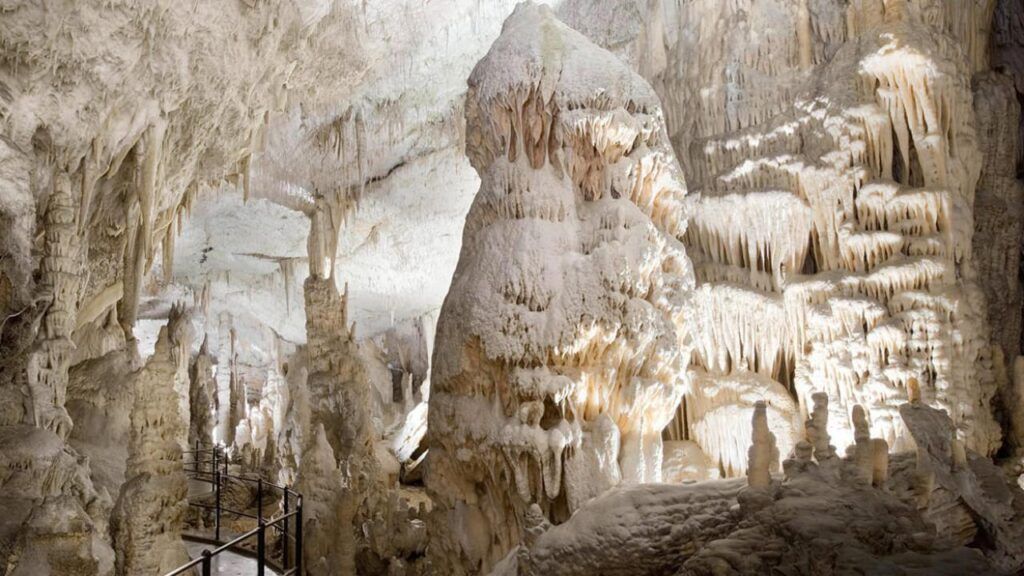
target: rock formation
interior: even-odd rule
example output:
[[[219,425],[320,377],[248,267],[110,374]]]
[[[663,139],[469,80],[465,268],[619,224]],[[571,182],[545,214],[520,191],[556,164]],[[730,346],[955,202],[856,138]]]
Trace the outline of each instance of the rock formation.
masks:
[[[689,265],[679,241],[685,222],[684,184],[666,140],[656,96],[646,83],[611,56],[559,22],[549,9],[524,2],[505,23],[501,36],[471,74],[467,108],[467,154],[483,183],[467,218],[459,264],[439,319],[431,383],[427,487],[434,501],[430,550],[434,569],[458,573],[485,571],[519,541],[525,512],[535,503],[551,521],[562,522],[579,505],[613,484],[658,481],[661,471],[662,429],[668,424],[685,386],[686,342],[681,326],[682,301],[692,281]]]
[[[775,444],[775,438],[769,429],[765,402],[759,401],[754,407],[752,444],[749,450],[747,475],[749,487],[757,489],[766,489],[771,485],[771,472],[777,472],[779,467],[779,452]]]
[[[287,485],[304,496],[306,572],[366,576],[624,574],[1015,574],[1024,569],[1024,295],[1020,279],[1024,209],[1024,0],[565,0],[454,0],[118,1],[6,0],[0,26],[0,575],[161,574],[185,559],[180,530],[209,528],[208,514],[187,514],[181,450],[197,443],[220,443],[231,472]],[[233,482],[223,496],[235,507],[254,505],[255,493]],[[264,515],[284,511],[284,502],[264,499]],[[254,526],[239,518],[221,536]],[[189,328],[209,339],[190,347]]]
[[[107,576],[114,573],[114,555],[106,536],[111,503],[109,494],[104,489],[95,490],[86,470],[86,461],[71,449],[53,432],[27,425],[0,426],[0,508],[4,512],[0,521],[0,548],[4,573],[9,576],[34,576],[39,574],[100,575]]]
[[[205,446],[212,444],[213,440],[213,403],[211,394],[215,391],[216,384],[212,371],[215,358],[210,355],[207,338],[204,338],[198,354],[192,361],[189,370],[189,418],[188,446],[198,445]]]
[[[201,190],[234,175],[241,182],[270,111],[285,108],[289,99],[324,91],[323,72],[341,83],[362,66],[341,47],[352,36],[327,32],[351,20],[351,11],[310,2],[265,3],[208,1],[154,5],[146,2],[87,3],[24,1],[4,5],[0,31],[0,256],[0,425],[8,433],[23,433],[23,441],[39,440],[37,429],[54,433],[63,442],[74,429],[65,402],[71,366],[125,347],[129,358],[134,357],[136,321],[150,310],[139,307],[153,263],[160,260],[165,278],[171,275],[174,237]],[[69,448],[49,446],[40,463],[71,450],[61,461],[60,477],[70,475],[84,482],[74,497],[52,498],[48,488],[30,498],[38,507],[32,516],[50,524],[26,530],[38,547],[3,565],[13,570],[30,556],[37,561],[28,572],[49,573],[45,561],[57,562],[71,573],[79,551],[85,564],[103,565],[110,550],[101,550],[107,517],[90,519],[82,510],[107,514],[95,506],[88,464]],[[76,473],[64,468],[73,462],[82,467]],[[2,545],[5,557],[17,549]],[[64,542],[84,543],[78,549]]]
[[[125,480],[114,510],[112,530],[117,556],[117,575],[163,574],[186,562],[188,558],[181,536],[188,506],[188,488],[184,471],[180,440],[188,430],[178,410],[179,398],[174,386],[178,367],[183,356],[187,360],[190,346],[190,336],[181,310],[174,308],[165,328],[161,329],[154,352],[136,378],[134,402],[131,413],[132,426]]]
[[[892,481],[872,487],[863,482],[857,457],[812,459],[811,443],[798,441],[795,457],[786,461],[784,479],[767,485],[754,477],[768,473],[759,447],[766,435],[764,405],[755,407],[754,428],[759,431],[751,451],[749,491],[739,479],[682,486],[660,485],[616,488],[599,497],[561,526],[541,525],[494,569],[499,576],[618,574],[635,576],[672,573],[682,575],[793,573],[824,574],[864,573],[881,574],[956,574],[980,570],[998,574],[1021,564],[1018,542],[1014,535],[1021,518],[1024,493],[995,480],[999,472],[984,457],[968,452],[968,467],[956,469],[951,454],[952,421],[942,412],[922,404],[899,407],[909,431],[938,479],[934,490],[946,492],[942,508],[920,512],[908,487],[915,474],[902,458]],[[929,523],[964,517],[973,530],[966,540]],[[973,549],[965,547],[976,533],[984,536],[986,544]],[[972,513],[960,516],[965,507]]]
[[[89,461],[88,471],[92,478],[97,490],[105,490],[115,498],[124,482],[132,427],[130,417],[135,395],[133,368],[135,361],[126,350],[116,350],[100,357],[77,364],[70,372],[66,407],[75,424],[68,439],[69,445]]]
[[[301,399],[308,402],[308,427],[304,432],[297,483],[312,507],[307,517],[312,527],[307,562],[311,574],[357,574],[357,563],[381,562],[369,545],[366,534],[375,514],[383,514],[383,479],[374,446],[378,436],[371,419],[370,386],[359,357],[353,326],[347,321],[347,296],[339,293],[333,275],[333,262],[320,269],[314,268],[304,287],[307,319],[306,386],[309,394]],[[310,260],[322,263],[333,258],[325,256],[320,241],[336,244],[337,229],[322,234],[321,221],[314,220],[310,243]],[[333,248],[325,253],[333,255]]]
[[[925,402],[948,410],[967,445],[989,455],[1000,447],[1001,433],[993,414],[1002,403],[1005,363],[1018,353],[1019,311],[1016,276],[1020,219],[1012,156],[1016,103],[1005,77],[990,70],[989,42],[994,1],[958,3],[905,0],[722,2],[703,0],[675,5],[654,2],[633,47],[643,53],[652,42],[660,47],[662,57],[637,64],[664,101],[669,130],[691,189],[701,194],[684,242],[696,272],[698,287],[693,302],[696,382],[686,408],[738,379],[757,377],[765,394],[787,389],[797,398],[802,415],[810,411],[814,392],[827,392],[832,399],[832,438],[840,452],[855,442],[849,415],[854,404],[863,406],[873,433],[900,451],[911,445],[896,413],[910,378],[918,378]],[[700,419],[687,418],[691,434],[713,460],[735,461],[749,431],[721,426],[709,440],[695,429]],[[781,439],[798,436],[799,420],[790,428],[774,427]],[[999,357],[993,343],[1010,349]],[[758,34],[765,29],[787,33]]]

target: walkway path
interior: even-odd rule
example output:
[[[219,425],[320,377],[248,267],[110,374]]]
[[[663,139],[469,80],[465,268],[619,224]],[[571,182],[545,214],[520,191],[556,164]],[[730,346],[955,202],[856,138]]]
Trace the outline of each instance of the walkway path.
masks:
[[[212,558],[212,574],[223,576],[251,576],[257,573],[257,560],[229,551],[225,551]],[[205,549],[213,550],[216,546],[195,542],[186,541],[187,550],[191,558],[198,558]],[[269,576],[275,576],[279,573],[266,566],[265,572]]]

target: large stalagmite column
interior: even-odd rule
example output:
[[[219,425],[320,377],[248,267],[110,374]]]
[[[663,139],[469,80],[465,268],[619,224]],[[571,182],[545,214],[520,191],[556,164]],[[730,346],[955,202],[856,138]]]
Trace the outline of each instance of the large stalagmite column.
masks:
[[[186,562],[188,558],[181,537],[188,505],[187,483],[183,468],[180,440],[188,431],[178,410],[179,397],[174,388],[177,369],[182,357],[187,358],[190,338],[183,314],[174,306],[166,328],[161,328],[154,352],[136,379],[135,399],[131,415],[132,427],[125,481],[114,510],[112,532],[115,544],[117,574],[124,576],[163,574]]]
[[[520,541],[527,511],[533,503],[553,522],[562,522],[582,503],[618,482],[658,481],[661,467],[661,433],[672,417],[686,384],[687,341],[682,329],[682,303],[692,284],[692,271],[679,240],[685,225],[685,185],[666,138],[658,100],[649,85],[613,57],[558,21],[548,8],[522,3],[505,23],[501,35],[470,76],[467,103],[467,154],[483,183],[467,218],[459,264],[439,318],[429,406],[427,486],[436,507],[429,524],[431,565],[441,573],[483,573]]]
[[[319,242],[326,236],[337,237],[337,230],[324,232],[321,219],[314,218],[310,238],[311,273],[304,285],[307,339],[306,349],[309,428],[303,432],[297,487],[310,507],[306,517],[309,526],[306,555],[309,574],[356,574],[357,558],[373,554],[365,537],[374,514],[382,510],[383,478],[374,451],[375,434],[370,403],[371,386],[360,359],[353,326],[349,326],[347,316],[347,296],[339,293],[333,275],[333,267],[321,268],[325,260],[332,260],[336,241]]]
[[[189,431],[188,440],[190,446],[198,442],[203,445],[209,445],[213,440],[213,430],[214,426],[212,393],[216,393],[216,382],[213,376],[212,370],[215,359],[209,352],[208,343],[208,338],[204,338],[199,353],[193,361],[189,370],[189,379],[190,387],[189,392],[190,408]]]
[[[76,228],[77,207],[73,198],[71,178],[62,171],[56,169],[53,179],[53,190],[46,213],[45,254],[41,263],[41,287],[50,299],[50,304],[43,315],[36,343],[27,358],[27,376],[32,406],[31,423],[55,433],[63,439],[70,433],[71,420],[64,407],[70,357],[74,347],[71,336],[75,326],[83,264],[81,249],[81,239]]]

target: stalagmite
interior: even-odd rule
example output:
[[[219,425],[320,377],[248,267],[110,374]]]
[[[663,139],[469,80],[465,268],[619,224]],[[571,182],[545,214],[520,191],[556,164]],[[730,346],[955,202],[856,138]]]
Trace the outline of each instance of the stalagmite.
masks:
[[[338,570],[343,574],[355,574],[356,555],[377,554],[365,536],[383,500],[383,478],[374,449],[375,433],[370,408],[370,386],[359,357],[353,332],[347,321],[347,294],[341,296],[332,278],[313,274],[305,282],[306,313],[309,405],[311,430],[302,451],[297,486],[312,488],[306,492],[307,498],[318,505],[326,516],[317,515],[316,508],[306,518],[320,529],[312,533],[309,557],[312,574],[330,574]],[[316,467],[307,468],[305,453],[316,451]],[[323,559],[316,556],[329,553]]]
[[[866,484],[873,484],[875,477],[875,450],[879,448],[872,441],[867,416],[862,406],[854,405],[851,417],[855,435],[855,443],[852,447],[853,463],[857,471],[856,475],[858,480]]]
[[[835,448],[830,443],[831,439],[828,430],[829,415],[828,408],[829,399],[827,394],[818,392],[813,395],[813,408],[805,425],[808,442],[813,446],[815,460],[823,462],[835,457]]]
[[[871,440],[872,452],[872,485],[876,487],[884,487],[888,478],[889,456],[889,447],[885,440],[876,438]]]
[[[134,404],[131,413],[132,428],[125,481],[114,509],[112,531],[117,557],[117,575],[162,574],[174,569],[188,559],[181,537],[188,505],[187,498],[188,488],[183,468],[181,439],[188,431],[178,410],[179,399],[174,387],[179,357],[182,351],[187,353],[190,336],[181,310],[174,308],[165,327],[161,328],[154,352],[144,368],[137,374]]]
[[[769,487],[771,483],[771,473],[773,468],[778,468],[778,451],[775,445],[775,438],[769,429],[765,403],[759,400],[755,405],[753,420],[753,426],[752,445],[749,450],[749,463],[747,471],[748,485],[755,489],[764,489]]]
[[[36,426],[52,431],[62,438],[66,438],[70,431],[71,422],[64,407],[70,356],[73,345],[70,339],[76,320],[82,261],[81,247],[76,225],[76,211],[69,175],[57,170],[53,177],[54,186],[46,213],[45,255],[42,264],[41,287],[47,294],[51,302],[43,315],[38,339],[27,359],[28,386],[31,393],[32,423]]]
[[[214,423],[213,403],[211,393],[215,391],[216,383],[213,377],[213,369],[214,359],[209,350],[209,342],[208,337],[204,337],[203,342],[197,355],[191,364],[189,371],[189,397],[190,401],[189,408],[190,420],[189,418],[188,446],[194,446],[198,444],[204,446],[212,444]]]
[[[562,523],[576,508],[613,484],[659,481],[662,464],[662,431],[673,417],[686,383],[687,341],[683,334],[683,301],[692,283],[692,272],[679,241],[688,211],[682,175],[668,147],[657,98],[649,86],[620,62],[556,20],[550,9],[528,2],[519,5],[503,26],[503,32],[471,75],[466,110],[466,154],[483,181],[467,219],[459,263],[439,319],[431,383],[426,484],[435,506],[430,519],[430,558],[434,569],[449,574],[484,573],[519,542],[526,512],[536,503],[551,523]]]

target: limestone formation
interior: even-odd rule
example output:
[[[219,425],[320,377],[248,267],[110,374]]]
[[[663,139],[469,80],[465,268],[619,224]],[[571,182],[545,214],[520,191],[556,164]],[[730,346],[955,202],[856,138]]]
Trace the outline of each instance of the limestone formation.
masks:
[[[749,464],[747,469],[748,487],[756,489],[767,489],[771,483],[771,473],[778,469],[778,451],[775,445],[775,438],[769,429],[766,411],[766,404],[760,400],[755,406],[753,418],[753,427],[752,444],[749,450]]]
[[[955,437],[956,429],[946,412],[923,405],[905,404],[899,407],[901,415],[916,444],[916,468],[918,484],[913,485],[921,501],[931,505],[932,520],[940,527],[951,524],[941,516],[947,516],[952,512],[934,505],[948,499],[943,492],[951,496],[954,503],[950,508],[966,508],[964,516],[971,518],[979,535],[991,543],[988,552],[999,570],[1014,570],[1024,561],[1024,546],[1021,539],[1022,526],[1019,520],[1024,506],[1024,494],[1015,486],[1007,486],[1003,479],[1003,472],[986,458],[964,448]]]
[[[191,363],[189,370],[189,418],[188,446],[198,445],[203,446],[211,445],[213,441],[213,404],[211,393],[215,391],[215,382],[212,371],[215,358],[210,355],[207,338],[204,338],[198,354]]]
[[[871,440],[872,452],[872,485],[876,487],[881,487],[885,485],[888,479],[889,453],[889,448],[885,440],[876,438]]]
[[[305,488],[307,501],[318,504],[307,517],[313,527],[307,559],[312,574],[356,574],[357,557],[364,562],[375,555],[366,538],[367,529],[380,509],[383,498],[383,478],[374,448],[377,437],[370,415],[370,385],[359,358],[354,337],[354,327],[347,322],[347,297],[339,293],[332,276],[325,278],[314,274],[305,281],[308,344],[304,355],[308,359],[306,382],[308,391],[309,429],[300,457],[297,486]]]
[[[829,399],[826,393],[816,393],[813,397],[813,408],[810,412],[810,416],[805,425],[807,440],[813,447],[815,459],[821,462],[825,461],[835,456],[835,447],[830,444],[831,439],[828,431],[829,415],[828,409]]]
[[[859,405],[854,405],[851,417],[853,423],[855,444],[851,447],[852,459],[856,470],[855,474],[857,479],[866,484],[874,484],[876,451],[879,447],[872,442],[868,420],[864,409]]]
[[[682,329],[682,300],[693,276],[679,241],[687,214],[682,176],[668,146],[656,96],[647,84],[611,56],[559,22],[548,8],[524,2],[505,23],[502,34],[472,73],[466,111],[467,154],[483,183],[467,218],[459,264],[439,319],[431,384],[427,486],[436,506],[431,521],[431,560],[435,569],[454,574],[484,572],[519,541],[525,514],[534,503],[555,523],[564,521],[574,508],[613,484],[658,481],[661,471],[662,435],[684,391],[687,342]]]
[[[188,505],[188,489],[183,466],[181,439],[188,430],[178,410],[179,397],[175,389],[175,380],[182,357],[187,359],[190,339],[182,313],[174,308],[166,327],[161,329],[154,352],[137,376],[135,383],[135,398],[131,413],[131,433],[125,479],[113,513],[112,534],[117,555],[117,575],[163,574],[186,562],[188,558],[181,537]]]
[[[188,504],[213,499],[185,480],[182,449],[215,443],[232,477],[261,478],[303,494],[304,573],[372,576],[1015,574],[1024,571],[1024,294],[1021,281],[1024,211],[1024,0],[239,0],[4,0],[0,10],[0,576],[160,574],[186,561],[183,529],[212,538],[210,514]],[[256,491],[232,480],[220,495],[233,508],[256,507]],[[261,492],[264,518],[296,509],[274,490]],[[221,517],[221,541],[257,526],[251,517]],[[281,533],[271,528],[266,543],[274,561],[283,561]]]
[[[839,469],[857,470],[859,463],[830,457],[819,463],[811,461],[811,444],[799,441],[795,460],[788,461],[785,480],[755,494],[742,490],[743,481],[729,480],[683,486],[661,485],[615,488],[593,501],[561,526],[542,526],[494,568],[498,576],[551,576],[592,574],[629,575],[679,574],[684,575],[791,573],[826,574],[865,573],[912,574],[921,571],[928,574],[997,573],[1019,563],[1018,543],[1010,536],[1024,509],[1019,506],[1023,492],[992,481],[995,470],[984,458],[974,455],[972,468],[948,475],[949,505],[940,510],[919,512],[905,486],[913,481],[914,469],[899,465],[890,485],[869,487],[854,473],[834,473]],[[923,442],[930,462],[948,470],[953,461],[940,455],[953,425],[947,416],[926,406],[903,405],[900,409],[915,440]],[[989,545],[973,548],[943,529],[954,516],[991,539]],[[957,514],[966,506],[977,512],[975,516]],[[764,423],[764,412],[758,409],[755,418]],[[751,473],[765,468],[750,464]],[[940,520],[939,532],[929,523]],[[755,498],[759,506],[746,506]]]
[[[109,494],[104,489],[96,490],[85,471],[84,460],[64,443],[55,433],[28,425],[0,426],[0,508],[4,512],[0,520],[0,548],[4,573],[10,576],[34,576],[40,574],[98,575],[109,576],[114,572],[114,555],[106,535],[111,503]]]
[[[707,386],[695,387],[686,405],[749,373],[795,393],[803,415],[811,411],[814,392],[827,392],[832,399],[832,440],[841,451],[855,442],[848,415],[856,403],[870,414],[872,432],[900,451],[910,447],[896,413],[912,377],[920,382],[923,401],[948,410],[968,446],[990,455],[1000,447],[1001,433],[993,414],[1003,402],[1001,371],[1019,350],[1019,291],[1015,279],[1020,219],[1012,140],[1016,106],[1004,76],[990,72],[994,0],[981,2],[784,0],[724,2],[700,0],[682,3],[652,3],[629,50],[664,102],[669,131],[691,189],[701,195],[684,240],[699,283],[691,313],[696,320],[694,369]],[[742,446],[747,430],[722,428],[724,439],[706,447],[713,459],[734,458],[731,446]],[[1020,43],[1009,39],[1020,7],[1000,7],[1008,16],[995,25],[1003,46]],[[597,35],[602,27],[580,9],[576,19]],[[660,42],[660,58],[643,60],[651,41]],[[999,359],[993,343],[1012,349]]]

